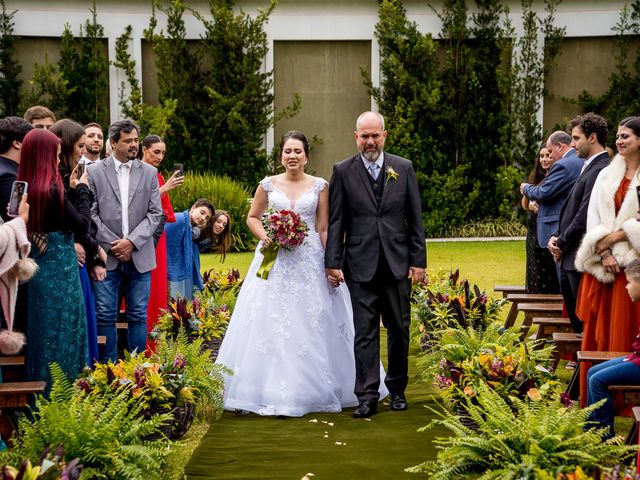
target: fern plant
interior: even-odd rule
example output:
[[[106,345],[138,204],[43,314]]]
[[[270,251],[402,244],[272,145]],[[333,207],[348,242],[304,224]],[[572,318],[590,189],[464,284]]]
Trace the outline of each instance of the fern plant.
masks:
[[[536,400],[511,397],[508,401],[486,385],[480,385],[478,394],[474,402],[467,401],[468,416],[477,424],[477,430],[469,428],[460,417],[445,410],[439,413],[440,417],[421,430],[440,425],[450,429],[454,436],[447,438],[439,437],[433,441],[439,450],[436,461],[430,461],[405,470],[414,473],[428,473],[431,480],[476,479],[483,480],[504,479],[533,480],[538,478],[541,471],[558,473],[574,472],[578,466],[589,473],[596,470],[614,466],[632,456],[637,447],[625,446],[621,437],[604,440],[605,430],[596,428],[584,429],[588,424],[588,417],[601,403],[582,409],[575,405],[567,405],[561,401],[558,389],[550,389]]]
[[[184,375],[190,387],[194,393],[194,398],[199,407],[208,410],[212,408],[218,418],[221,414],[223,409],[224,375],[231,373],[227,368],[214,362],[211,356],[211,351],[203,348],[203,338],[197,338],[190,340],[182,328],[174,339],[163,335],[158,339],[156,350],[150,360],[163,365],[172,365],[179,357],[184,363]]]
[[[141,414],[142,404],[124,388],[109,397],[99,394],[85,394],[76,389],[57,364],[51,364],[51,375],[53,382],[50,398],[38,396],[31,416],[21,416],[14,447],[11,452],[3,455],[3,461],[19,458],[37,458],[45,447],[63,445],[68,458],[77,458],[84,466],[82,478],[108,479],[121,478],[131,480],[150,480],[162,478],[162,467],[169,450],[170,443],[164,438],[143,443],[142,439],[156,433],[163,424],[172,418],[168,415],[159,415],[146,419]]]

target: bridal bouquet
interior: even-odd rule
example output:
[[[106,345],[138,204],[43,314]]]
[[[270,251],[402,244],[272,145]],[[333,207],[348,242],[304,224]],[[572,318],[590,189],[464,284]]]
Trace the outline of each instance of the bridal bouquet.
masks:
[[[275,261],[279,249],[284,248],[285,250],[292,251],[303,243],[308,234],[308,226],[295,211],[283,209],[276,211],[268,210],[263,217],[263,225],[267,234],[271,241],[269,246],[260,250],[264,255],[262,263],[257,273],[260,278],[267,279],[270,271]]]

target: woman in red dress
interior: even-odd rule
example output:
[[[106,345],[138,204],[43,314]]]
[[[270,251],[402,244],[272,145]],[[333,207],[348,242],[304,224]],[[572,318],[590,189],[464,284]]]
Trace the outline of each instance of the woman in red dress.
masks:
[[[166,249],[166,235],[163,228],[156,247],[156,267],[151,273],[151,288],[147,310],[147,321],[148,333],[152,330],[157,321],[162,309],[167,308],[168,298],[168,283]],[[168,192],[181,185],[184,181],[184,177],[177,170],[166,182],[158,170],[158,179],[161,201],[166,222],[171,223],[176,221]],[[161,137],[157,135],[149,135],[142,141],[142,160],[158,169],[166,152],[166,147]],[[152,348],[148,341],[147,348]]]
[[[640,327],[640,303],[632,303],[626,291],[625,266],[640,256],[640,223],[636,218],[639,207],[636,187],[640,185],[638,170],[640,166],[640,117],[630,117],[623,120],[618,127],[616,145],[619,153],[599,175],[592,190],[587,219],[587,229],[576,258],[576,267],[583,272],[576,311],[577,315],[585,323],[581,350],[629,352],[636,333]],[[581,370],[581,402],[586,400],[586,369]]]

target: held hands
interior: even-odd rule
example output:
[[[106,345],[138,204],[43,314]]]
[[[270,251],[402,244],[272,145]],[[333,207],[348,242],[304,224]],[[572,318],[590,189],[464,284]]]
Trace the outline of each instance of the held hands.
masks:
[[[539,204],[535,201],[531,201],[528,203],[528,207],[530,211],[537,214],[539,210]]]
[[[335,288],[339,286],[344,280],[344,276],[342,270],[340,269],[327,268],[325,271],[328,281],[331,286]]]
[[[131,254],[133,250],[133,244],[130,240],[126,239],[118,239],[111,242],[111,251],[116,258],[120,261],[131,261]]]

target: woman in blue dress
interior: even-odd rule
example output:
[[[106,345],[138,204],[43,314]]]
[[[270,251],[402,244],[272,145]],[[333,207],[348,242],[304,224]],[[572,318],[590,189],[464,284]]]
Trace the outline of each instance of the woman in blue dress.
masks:
[[[58,167],[58,157],[60,150],[60,140],[52,133],[43,129],[34,129],[26,135],[22,144],[18,180],[27,182],[30,207],[30,214],[27,227],[32,243],[32,254],[40,269],[29,282],[26,360],[27,377],[31,380],[47,380],[47,392],[50,388],[50,363],[57,362],[68,377],[74,378],[87,363],[88,356],[87,339],[87,323],[74,246],[74,235],[82,237],[88,233],[90,222],[90,195],[86,173],[79,179],[73,173],[70,178],[70,187],[75,189],[75,206],[67,197]]]

